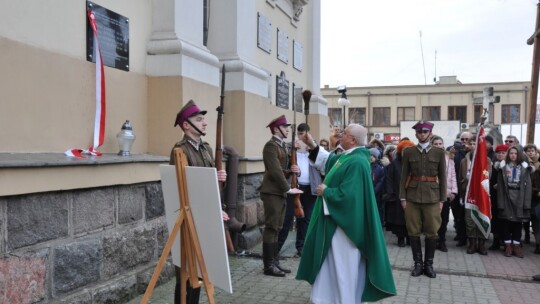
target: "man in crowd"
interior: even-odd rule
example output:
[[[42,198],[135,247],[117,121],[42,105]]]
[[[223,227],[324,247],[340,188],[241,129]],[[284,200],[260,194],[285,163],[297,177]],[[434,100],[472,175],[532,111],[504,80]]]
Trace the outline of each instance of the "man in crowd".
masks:
[[[345,129],[340,143],[344,150],[342,154],[329,157],[329,153],[317,146],[308,132],[300,138],[311,148],[310,159],[326,169],[324,183],[316,187],[318,197],[312,216],[297,275],[297,279],[309,281],[313,286],[311,296],[312,303],[357,303],[367,301],[376,301],[397,294],[392,275],[372,184],[368,150],[364,147],[367,142],[367,129],[357,124],[351,124]]]
[[[260,195],[263,202],[265,218],[265,226],[263,234],[263,256],[264,274],[269,276],[284,277],[285,273],[289,273],[292,271],[281,266],[278,258],[279,252],[278,235],[283,226],[287,202],[286,201],[287,194],[302,194],[301,190],[294,188],[292,190],[287,179],[291,173],[300,173],[298,166],[294,165],[290,166],[288,151],[284,140],[288,137],[290,125],[283,114],[270,122],[267,126],[270,129],[272,136],[263,149],[263,160],[265,168],[265,172],[260,189]]]
[[[405,212],[406,225],[410,241],[414,263],[414,268],[411,273],[412,277],[424,274],[431,278],[435,278],[436,274],[433,268],[434,253],[438,236],[437,232],[441,224],[441,210],[447,197],[446,164],[444,149],[434,147],[430,144],[431,132],[434,125],[430,122],[422,120],[413,125],[419,145],[407,149],[403,152],[402,169],[402,178],[400,182],[400,199]],[[423,263],[420,237],[423,232],[425,236],[425,260]]]
[[[179,147],[186,156],[189,166],[206,167],[215,167],[213,152],[209,144],[201,139],[206,133],[207,123],[204,116],[208,111],[202,110],[191,100],[178,112],[174,126],[180,126],[181,130],[183,131],[184,135],[181,141],[175,144],[171,151],[170,164],[175,164],[175,157],[174,150]],[[199,303],[200,292],[200,288],[192,288],[188,280],[187,286],[186,299],[186,303],[191,304]],[[175,266],[176,277],[175,296],[175,303],[180,303],[181,295],[180,267]],[[225,170],[221,170],[216,172],[218,181],[225,182],[227,176]],[[223,220],[228,221],[228,215],[223,211]]]
[[[459,186],[458,188],[458,194],[455,198],[451,203],[451,208],[454,219],[454,224],[456,232],[457,247],[461,247],[467,245],[466,225],[465,220],[465,209],[463,200],[461,199],[466,194],[462,192]],[[454,162],[455,166],[456,178],[457,181],[461,180],[460,171],[460,167],[461,161],[470,150],[469,142],[473,136],[471,132],[466,131],[461,133],[460,138],[461,145],[458,145],[459,150],[455,151]]]
[[[298,188],[304,192],[300,196],[300,201],[302,205],[305,217],[296,219],[296,240],[295,244],[297,251],[297,256],[301,256],[306,234],[313,209],[317,197],[316,192],[316,188],[322,181],[321,175],[317,169],[311,165],[308,157],[309,153],[307,145],[297,138],[296,144],[296,153],[297,165],[303,174],[297,177]],[[288,195],[287,210],[283,227],[279,233],[278,241],[280,251],[288,236],[294,215],[294,204],[293,202],[294,196]],[[311,129],[306,123],[300,123],[297,128],[297,134],[299,138]]]

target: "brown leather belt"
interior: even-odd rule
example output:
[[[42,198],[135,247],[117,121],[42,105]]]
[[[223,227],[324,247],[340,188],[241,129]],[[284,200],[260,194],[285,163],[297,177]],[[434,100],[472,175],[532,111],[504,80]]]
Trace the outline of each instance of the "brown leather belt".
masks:
[[[438,177],[436,176],[411,176],[411,180],[417,181],[428,182],[436,182]]]

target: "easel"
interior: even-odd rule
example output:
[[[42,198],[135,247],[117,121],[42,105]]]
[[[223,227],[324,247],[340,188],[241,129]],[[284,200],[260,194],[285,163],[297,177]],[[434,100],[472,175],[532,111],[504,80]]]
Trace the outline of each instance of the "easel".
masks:
[[[198,237],[195,228],[189,202],[185,170],[185,166],[187,166],[187,158],[179,147],[174,150],[175,163],[180,201],[180,207],[178,216],[158,263],[141,302],[146,304],[150,298],[161,271],[170,252],[179,231],[180,229],[181,237],[181,304],[186,304],[186,284],[188,280],[193,288],[198,288],[202,285],[199,280],[196,262],[201,270],[202,282],[205,287],[209,303],[214,304],[214,286],[209,280]]]

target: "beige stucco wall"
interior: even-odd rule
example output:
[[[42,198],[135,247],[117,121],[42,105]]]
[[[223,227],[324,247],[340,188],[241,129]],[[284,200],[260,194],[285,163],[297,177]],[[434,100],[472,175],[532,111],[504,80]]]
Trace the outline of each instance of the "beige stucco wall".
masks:
[[[63,152],[72,148],[88,148],[93,143],[95,108],[95,65],[92,63],[0,37],[0,47],[2,54],[0,61],[2,68],[0,75],[0,94],[2,101],[0,137],[2,141],[0,152]],[[137,138],[133,147],[135,153],[147,152],[147,118],[146,109],[147,87],[145,76],[134,72],[126,72],[106,67],[106,124],[104,144],[99,151],[106,152],[118,152],[118,145],[115,137],[126,118],[131,121]]]

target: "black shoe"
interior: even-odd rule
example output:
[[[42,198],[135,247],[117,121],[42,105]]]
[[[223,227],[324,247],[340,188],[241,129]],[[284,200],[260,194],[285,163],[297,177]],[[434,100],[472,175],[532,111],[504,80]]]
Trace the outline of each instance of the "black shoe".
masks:
[[[285,277],[285,273],[279,270],[276,266],[272,264],[272,265],[267,268],[264,269],[264,274],[267,275],[277,277]]]
[[[456,247],[462,247],[467,245],[467,243],[466,239],[460,239],[456,245]]]
[[[540,281],[540,274],[538,275],[536,275],[531,278],[535,281]]]
[[[499,240],[494,240],[492,244],[488,249],[492,251],[499,250],[500,248],[500,244]]]
[[[441,241],[439,244],[438,248],[437,249],[443,252],[448,252],[447,245],[446,247],[445,241]]]
[[[461,240],[460,239],[460,238],[457,234],[453,239],[455,241]]]
[[[537,244],[535,249],[534,252],[536,254],[540,254],[540,245],[538,244]]]
[[[432,265],[425,265],[423,271],[424,275],[430,278],[436,278],[436,274],[434,270]]]
[[[405,247],[405,238],[403,237],[398,237],[398,247]]]
[[[411,272],[411,276],[416,277],[417,277],[423,274],[423,270],[422,265],[421,263],[415,263],[414,266],[413,270]]]
[[[283,265],[282,267],[278,261],[277,263],[277,259],[274,265],[278,268],[276,269],[278,269],[282,272],[286,274],[291,273],[291,270],[283,267]]]

